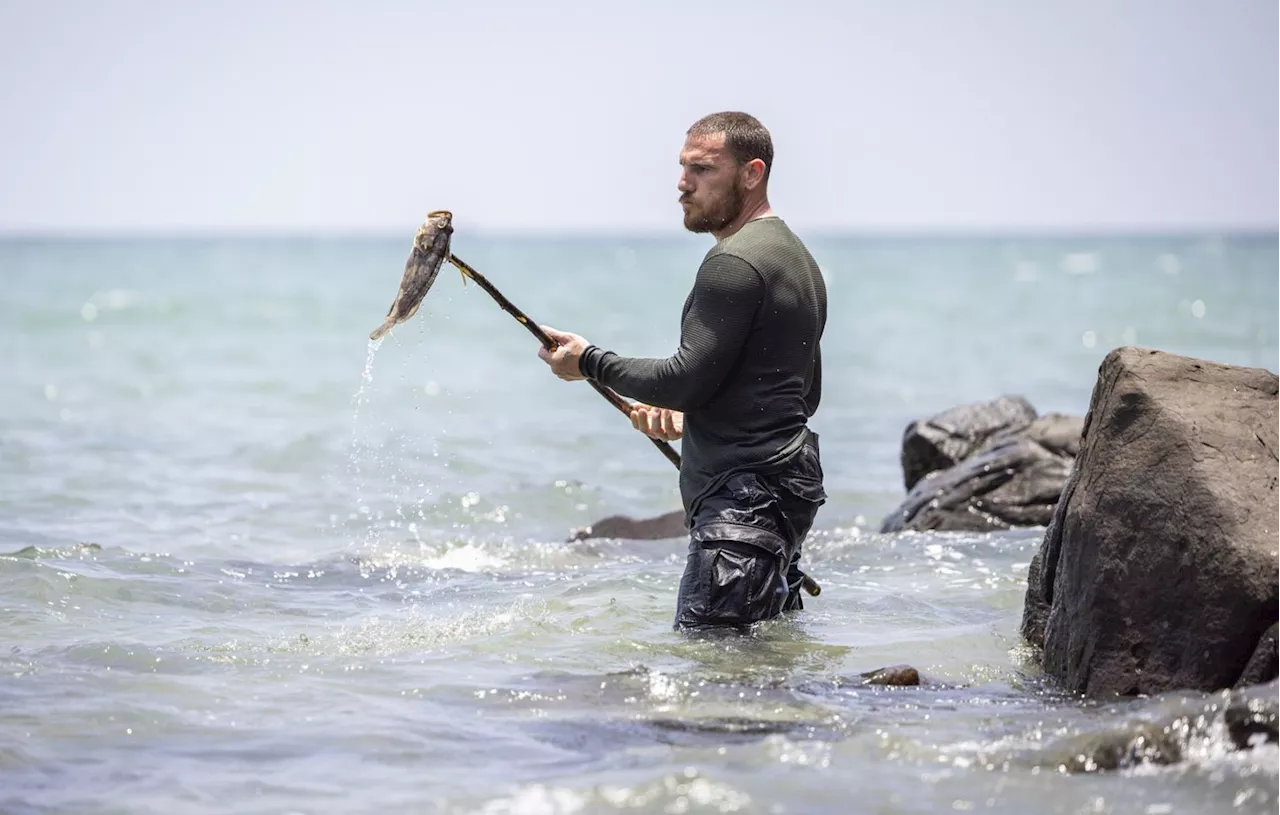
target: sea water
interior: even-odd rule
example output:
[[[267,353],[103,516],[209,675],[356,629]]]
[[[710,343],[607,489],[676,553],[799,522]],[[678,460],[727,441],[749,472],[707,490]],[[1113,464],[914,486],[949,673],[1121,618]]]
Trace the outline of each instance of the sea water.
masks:
[[[684,541],[567,540],[570,530],[609,514],[657,515],[679,507],[674,467],[585,383],[561,383],[537,357],[538,343],[479,289],[443,272],[416,316],[375,345],[367,340],[393,300],[409,238],[8,239],[0,244],[0,751],[0,813],[158,813],[935,812],[1148,813],[1275,812],[1278,762],[1274,745],[1235,752],[1215,729],[1188,735],[1178,764],[1137,761],[1111,772],[1066,772],[1082,740],[1136,723],[1213,713],[1221,697],[1197,693],[1111,703],[1079,700],[1040,676],[1018,633],[1028,567],[1044,529],[989,534],[877,533],[881,519],[904,496],[898,446],[906,423],[958,404],[1020,393],[1042,412],[1085,413],[1100,361],[1115,346],[1136,345],[1277,371],[1277,236],[1177,236],[807,237],[830,289],[823,400],[817,417],[829,498],[806,545],[806,565],[824,589],[799,615],[763,625],[749,638],[698,640],[670,630]],[[680,308],[707,243],[696,237],[499,238],[458,235],[453,248],[533,318],[630,356],[664,356],[676,350]],[[860,672],[905,662],[923,674],[923,688],[867,688],[856,683]]]

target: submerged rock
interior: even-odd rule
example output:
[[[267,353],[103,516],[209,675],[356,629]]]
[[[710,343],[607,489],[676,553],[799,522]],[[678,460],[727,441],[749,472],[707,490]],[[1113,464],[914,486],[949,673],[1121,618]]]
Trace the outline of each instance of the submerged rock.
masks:
[[[1086,420],[1079,458],[1029,571],[1021,632],[1030,643],[1043,649],[1043,669],[1071,690],[1094,696],[1148,694],[1178,689],[1212,691],[1276,678],[1274,643],[1277,614],[1277,375],[1266,370],[1218,364],[1162,352],[1125,347],[1111,352],[1102,362]]]
[[[1063,771],[1071,773],[1109,771],[1128,768],[1141,764],[1168,765],[1176,763],[1182,759],[1183,751],[1177,739],[1170,735],[1169,728],[1150,722],[1141,721],[1123,723],[1106,729],[1066,737],[1049,745],[1046,750],[1044,763],[1052,762]]]
[[[1277,725],[1279,701],[1277,696],[1278,686],[1276,679],[1265,684],[1252,686],[1233,692],[1224,713],[1226,727],[1234,745],[1243,750],[1260,743],[1274,743],[1278,741]]]
[[[895,686],[905,687],[910,686],[919,686],[921,682],[920,675],[916,669],[908,665],[894,665],[860,674],[865,684],[872,685]]]
[[[680,537],[686,534],[683,511],[678,510],[650,518],[638,519],[623,515],[614,515],[601,519],[586,527],[571,530],[569,540],[576,541],[598,538],[616,538],[638,540],[654,540]]]
[[[1208,694],[1185,691],[1161,695],[1148,699],[1125,699],[1108,708],[1089,718],[1098,725],[1088,730],[1051,740],[1040,750],[1025,755],[1033,765],[1070,773],[1086,773],[1129,769],[1142,764],[1169,765],[1228,750],[1248,750],[1269,742],[1276,743],[1277,681],[1266,684]]]
[[[1038,417],[1030,404],[1022,397],[1002,397],[992,402],[961,406],[924,421],[910,424],[904,436],[902,458],[904,477],[910,491],[901,505],[883,519],[880,531],[886,533],[907,530],[984,531],[1047,525],[1069,476],[1077,451],[1084,418],[1055,413]]]

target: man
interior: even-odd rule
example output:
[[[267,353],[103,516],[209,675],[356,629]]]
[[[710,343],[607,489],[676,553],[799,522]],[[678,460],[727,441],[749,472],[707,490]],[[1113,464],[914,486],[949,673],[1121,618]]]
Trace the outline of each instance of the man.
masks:
[[[626,358],[592,345],[581,336],[543,327],[559,347],[538,354],[565,381],[591,378],[639,402],[631,414],[633,426],[652,437],[672,441],[682,438],[680,488],[691,543],[677,601],[676,628],[743,626],[803,607],[799,593],[804,574],[799,568],[800,546],[826,498],[816,436],[806,424],[819,405],[821,390],[820,341],[826,322],[826,289],[819,268],[803,244],[770,207],[766,190],[773,158],[771,135],[754,117],[733,111],[706,116],[689,128],[679,160],[682,168],[678,186],[687,230],[713,235],[717,242],[705,255],[683,309],[680,345],[674,356],[661,359]]]

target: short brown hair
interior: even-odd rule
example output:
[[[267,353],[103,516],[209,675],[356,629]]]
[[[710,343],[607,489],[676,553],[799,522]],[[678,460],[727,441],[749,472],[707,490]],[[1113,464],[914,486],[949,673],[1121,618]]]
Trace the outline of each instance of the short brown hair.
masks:
[[[723,111],[704,116],[692,125],[687,132],[686,136],[708,136],[724,133],[726,147],[739,165],[759,158],[765,165],[764,180],[768,180],[773,161],[773,147],[770,133],[754,116],[738,111]]]

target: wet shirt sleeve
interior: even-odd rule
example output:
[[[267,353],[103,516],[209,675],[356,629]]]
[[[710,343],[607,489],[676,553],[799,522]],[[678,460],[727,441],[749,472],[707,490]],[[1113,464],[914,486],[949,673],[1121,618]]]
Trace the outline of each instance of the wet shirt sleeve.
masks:
[[[733,255],[719,254],[709,258],[700,266],[682,322],[680,344],[675,354],[665,358],[627,358],[591,345],[580,360],[580,372],[624,395],[651,405],[682,411],[695,409],[709,400],[728,374],[746,342],[757,312],[765,299],[763,279],[751,264]]]

